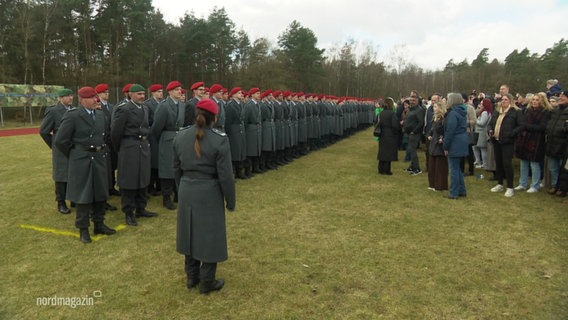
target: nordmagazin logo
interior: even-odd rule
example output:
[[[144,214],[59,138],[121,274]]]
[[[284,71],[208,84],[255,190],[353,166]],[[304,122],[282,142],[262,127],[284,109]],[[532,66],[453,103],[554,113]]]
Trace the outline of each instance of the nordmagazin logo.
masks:
[[[94,306],[94,300],[102,297],[102,291],[93,291],[93,295],[77,296],[61,296],[55,295],[47,297],[36,297],[36,306],[66,306],[71,308],[75,308],[79,306]]]

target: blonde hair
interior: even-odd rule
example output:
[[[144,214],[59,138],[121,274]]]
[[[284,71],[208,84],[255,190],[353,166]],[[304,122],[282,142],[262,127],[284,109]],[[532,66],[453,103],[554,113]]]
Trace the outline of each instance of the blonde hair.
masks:
[[[519,110],[519,109],[514,102],[515,100],[513,95],[509,93],[502,95],[505,96],[509,99],[510,103],[510,108],[514,108],[515,110]],[[502,113],[502,109],[501,102],[499,102],[496,109],[499,113]]]
[[[438,111],[439,112],[435,112],[434,117],[434,121],[439,121],[437,120],[443,119],[447,111],[447,107],[446,104],[440,101],[434,104],[435,107],[437,107]]]
[[[558,84],[559,81],[556,79],[550,79],[545,82],[549,85],[553,86],[557,84]]]
[[[539,99],[539,103],[543,108],[545,110],[549,111],[553,109],[547,98],[546,93],[542,92],[539,92],[539,93],[533,96],[533,98],[537,97]],[[526,108],[532,108],[532,104],[528,104],[530,105]]]

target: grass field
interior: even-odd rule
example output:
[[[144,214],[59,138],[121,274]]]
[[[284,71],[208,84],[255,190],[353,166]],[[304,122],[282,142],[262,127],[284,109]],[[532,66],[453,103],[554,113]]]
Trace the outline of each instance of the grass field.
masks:
[[[401,161],[393,164],[394,176],[379,176],[376,172],[376,145],[369,129],[323,150],[314,152],[282,168],[237,183],[237,211],[227,214],[229,260],[218,265],[217,275],[227,282],[220,292],[205,296],[186,290],[182,256],[175,252],[176,213],[162,209],[160,197],[150,198],[148,208],[161,214],[156,218],[140,220],[138,227],[126,227],[113,236],[103,237],[86,246],[75,237],[21,228],[28,225],[75,233],[74,214],[62,215],[56,212],[51,175],[50,152],[38,135],[0,138],[0,235],[2,242],[0,301],[0,319],[568,319],[568,210],[565,204],[544,192],[533,194],[518,192],[512,199],[490,192],[492,182],[466,177],[468,197],[453,201],[442,198],[446,194],[428,191],[426,173],[413,178],[402,171],[408,164]],[[87,304],[74,307],[43,305],[49,297],[84,297]],[[116,228],[124,223],[123,213],[107,212],[107,224]],[[113,196],[111,203],[119,206],[120,199]]]

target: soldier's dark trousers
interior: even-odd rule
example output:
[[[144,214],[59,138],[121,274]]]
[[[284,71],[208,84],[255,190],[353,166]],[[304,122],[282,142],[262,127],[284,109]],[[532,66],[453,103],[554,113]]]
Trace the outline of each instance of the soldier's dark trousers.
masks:
[[[66,199],[66,194],[67,182],[57,182],[56,180],[55,185],[55,194],[56,198],[55,198],[57,202],[64,202]]]
[[[173,179],[162,179],[164,178],[160,179],[161,189],[161,191],[163,196],[170,196],[173,194],[175,185],[175,180]]]
[[[87,204],[76,204],[76,220],[75,224],[77,228],[81,229],[88,228],[90,224],[89,223],[89,216],[94,223],[100,222],[104,222],[105,208],[105,201],[101,201]]]
[[[158,168],[151,168],[150,179],[150,184],[148,189],[151,191],[159,191],[161,190],[160,181],[158,173]]]
[[[190,255],[185,255],[185,271],[191,279],[200,279],[200,282],[204,283],[205,282],[209,282],[215,280],[216,269],[217,267],[217,263],[211,263],[203,262],[193,259]]]
[[[137,210],[141,210],[146,208],[147,203],[146,192],[146,188],[136,189],[132,190],[132,189],[121,189],[121,201],[122,211],[125,213],[131,213]]]

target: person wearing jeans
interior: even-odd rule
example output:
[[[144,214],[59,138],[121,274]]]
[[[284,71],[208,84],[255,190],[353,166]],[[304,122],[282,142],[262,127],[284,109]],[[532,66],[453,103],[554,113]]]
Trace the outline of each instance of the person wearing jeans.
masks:
[[[460,93],[449,93],[447,98],[448,108],[448,112],[445,119],[443,143],[444,152],[448,159],[450,174],[450,185],[448,199],[456,199],[461,196],[466,197],[466,191],[464,178],[460,163],[462,158],[468,155],[468,143],[469,139],[467,133],[467,107],[464,102]]]
[[[544,160],[545,146],[545,130],[550,117],[550,113],[551,107],[546,97],[546,93],[540,93],[533,96],[529,105],[524,114],[525,124],[516,141],[515,150],[516,157],[520,159],[520,176],[519,185],[514,189],[518,191],[528,189],[527,193],[534,193],[538,192],[540,188],[541,172],[541,164]],[[528,184],[529,166],[532,172],[532,181],[529,189]]]
[[[548,168],[551,174],[551,189],[547,192],[550,194],[556,194],[560,196],[566,193],[559,189],[558,182],[561,165],[563,160],[566,156],[568,141],[568,91],[564,91],[560,93],[558,101],[558,106],[552,111],[551,116],[546,129],[547,139],[546,152]]]

